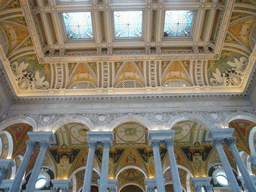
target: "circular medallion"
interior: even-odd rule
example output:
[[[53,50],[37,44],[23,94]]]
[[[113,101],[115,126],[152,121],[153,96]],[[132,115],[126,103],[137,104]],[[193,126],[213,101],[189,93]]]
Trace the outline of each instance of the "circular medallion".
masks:
[[[77,141],[83,143],[87,143],[88,139],[87,138],[87,133],[88,129],[83,125],[79,124],[74,124],[74,125],[70,127],[70,131],[71,137],[75,139]]]
[[[132,123],[128,123],[130,124],[124,124],[117,128],[116,131],[116,135],[118,140],[124,143],[133,144],[139,142],[139,143],[143,140],[144,142],[145,133],[146,131],[144,127],[140,125]]]

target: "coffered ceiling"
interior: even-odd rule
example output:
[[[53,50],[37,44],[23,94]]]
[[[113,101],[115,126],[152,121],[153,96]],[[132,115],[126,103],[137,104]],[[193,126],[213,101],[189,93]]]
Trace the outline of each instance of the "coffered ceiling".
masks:
[[[0,5],[0,37],[1,41],[0,52],[1,66],[5,72],[4,79],[12,85],[12,97],[25,99],[30,97],[75,96],[109,95],[173,94],[186,96],[196,94],[210,95],[215,94],[221,95],[225,94],[236,95],[243,94],[248,86],[255,63],[256,21],[256,4],[254,0],[178,0],[142,0],[138,1],[108,0],[20,0],[1,0]]]

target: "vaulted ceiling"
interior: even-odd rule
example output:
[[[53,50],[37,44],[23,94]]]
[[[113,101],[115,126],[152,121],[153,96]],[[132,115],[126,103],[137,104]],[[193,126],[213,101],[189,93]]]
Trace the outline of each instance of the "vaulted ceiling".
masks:
[[[124,95],[158,94],[191,95],[200,94],[211,95],[215,94],[230,95],[237,95],[245,93],[252,77],[250,76],[254,69],[256,33],[256,4],[255,0],[154,0],[125,1],[121,0],[27,0],[1,0],[0,5],[0,54],[1,66],[5,72],[3,79],[10,83],[12,88],[11,93],[13,99],[25,99],[37,97],[42,98],[58,96],[69,96],[73,97],[99,95]]]

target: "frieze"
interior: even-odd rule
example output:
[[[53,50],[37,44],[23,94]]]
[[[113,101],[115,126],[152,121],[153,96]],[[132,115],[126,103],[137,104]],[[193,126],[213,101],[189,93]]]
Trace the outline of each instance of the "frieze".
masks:
[[[57,128],[52,126],[56,126],[63,123],[71,123],[73,118],[75,123],[77,119],[87,119],[87,121],[92,123],[98,131],[98,127],[104,127],[104,129],[111,129],[116,127],[109,127],[113,125],[121,119],[128,116],[122,123],[134,121],[134,118],[141,119],[141,123],[143,123],[145,117],[151,124],[160,129],[171,129],[165,126],[172,126],[169,121],[174,121],[176,120],[183,121],[187,120],[207,123],[204,125],[213,128],[221,128],[224,124],[227,117],[231,115],[243,114],[247,113],[256,116],[256,111],[236,111],[224,111],[208,112],[204,111],[196,112],[176,112],[140,113],[107,113],[103,114],[97,113],[87,113],[65,114],[50,114],[28,115],[21,115],[5,116],[0,120],[2,121],[10,119],[12,120],[17,119],[24,119],[29,118],[33,119],[36,123],[38,128],[41,130],[45,128],[49,129]]]

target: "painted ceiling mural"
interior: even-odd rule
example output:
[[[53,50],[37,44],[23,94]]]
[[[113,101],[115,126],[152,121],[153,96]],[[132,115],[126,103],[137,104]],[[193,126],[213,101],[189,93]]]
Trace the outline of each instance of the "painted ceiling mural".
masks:
[[[2,0],[0,4],[0,13],[2,17],[0,21],[0,36],[3,52],[2,56],[8,60],[9,66],[5,66],[6,70],[10,69],[15,80],[13,83],[17,85],[19,90],[43,90],[48,91],[54,89],[76,89],[81,90],[85,89],[106,88],[129,88],[160,87],[164,89],[168,87],[213,86],[219,86],[223,87],[230,86],[240,86],[243,79],[247,71],[249,59],[255,45],[255,33],[253,33],[256,29],[256,16],[254,11],[256,6],[254,0],[243,1],[237,0],[231,17],[222,52],[217,60],[154,60],[150,61],[144,60],[126,60],[92,62],[88,61],[60,63],[47,63],[41,64],[34,50],[34,45],[23,12],[20,2],[17,0]],[[247,4],[251,5],[251,9],[247,8]]]

